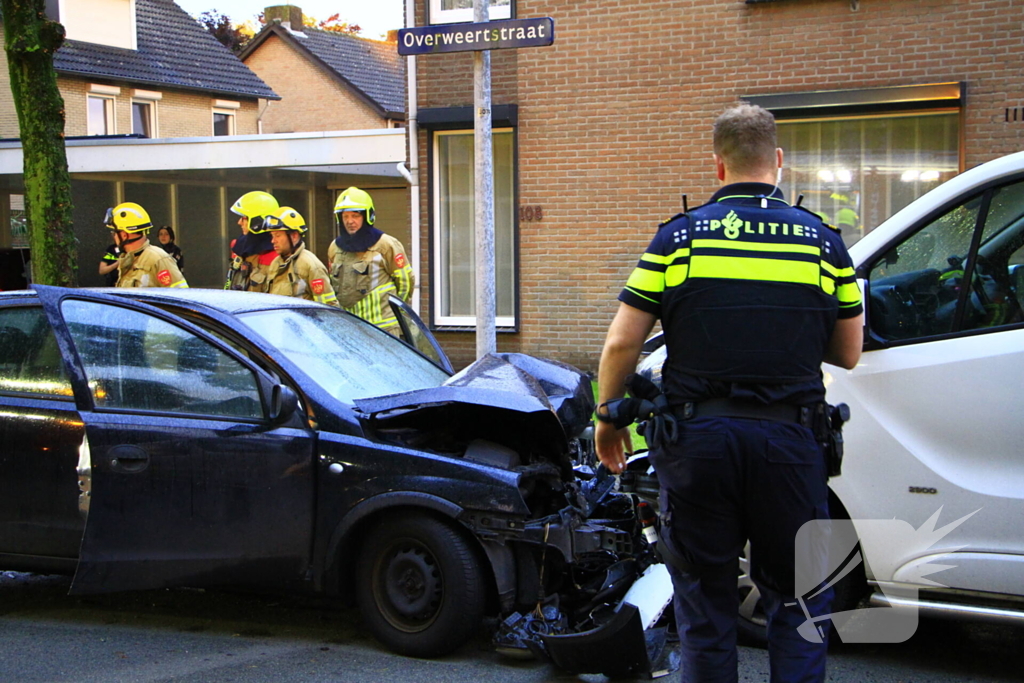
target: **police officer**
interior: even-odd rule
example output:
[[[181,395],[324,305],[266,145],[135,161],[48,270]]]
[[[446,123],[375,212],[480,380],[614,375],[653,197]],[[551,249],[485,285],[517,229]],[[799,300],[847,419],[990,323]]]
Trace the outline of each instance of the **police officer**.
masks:
[[[235,201],[230,210],[239,217],[238,222],[242,235],[231,242],[232,261],[229,268],[224,288],[232,290],[264,292],[269,276],[269,267],[277,255],[264,224],[264,218],[280,208],[276,199],[268,193],[260,191],[253,191],[244,194]]]
[[[411,298],[414,285],[414,275],[401,242],[374,227],[375,217],[373,201],[368,193],[356,187],[350,187],[340,194],[334,209],[340,235],[331,244],[328,251],[333,286],[342,307],[393,334],[399,334],[398,320],[386,300],[393,293],[406,302]]]
[[[265,218],[264,225],[270,234],[277,256],[269,267],[269,277],[265,291],[274,294],[297,297],[339,307],[326,267],[313,253],[305,248],[303,235],[306,231],[305,222],[301,215],[292,207],[282,207]]]
[[[188,288],[187,282],[177,266],[173,258],[159,247],[151,244],[148,239],[148,232],[153,227],[149,215],[140,205],[130,202],[125,202],[107,210],[104,222],[107,227],[113,231],[115,242],[122,253],[118,258],[118,272],[117,287],[159,287]]]
[[[619,295],[620,306],[609,330],[600,362],[596,444],[600,461],[614,473],[624,468],[623,433],[610,424],[605,402],[623,395],[625,378],[634,368],[644,341],[659,317],[665,332],[668,356],[663,369],[663,389],[679,425],[678,434],[651,445],[651,457],[661,485],[662,546],[673,581],[685,681],[737,681],[736,635],[738,606],[737,562],[747,540],[751,542],[752,576],[761,590],[766,608],[772,681],[824,681],[827,642],[810,643],[795,630],[807,618],[829,614],[831,588],[815,597],[795,595],[795,536],[805,522],[828,517],[825,461],[811,424],[825,394],[820,366],[823,361],[849,369],[856,365],[861,351],[863,314],[852,262],[838,234],[810,212],[787,203],[778,187],[783,155],[776,146],[775,118],[761,107],[741,105],[724,112],[714,124],[714,164],[721,187],[706,204],[663,223]]]

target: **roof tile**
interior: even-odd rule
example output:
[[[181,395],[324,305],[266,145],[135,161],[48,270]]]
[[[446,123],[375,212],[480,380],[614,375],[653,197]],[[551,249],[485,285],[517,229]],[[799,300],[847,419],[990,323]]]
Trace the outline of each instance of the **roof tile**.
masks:
[[[55,53],[54,68],[58,73],[119,80],[141,84],[176,87],[224,95],[281,99],[268,86],[194,19],[171,0],[136,0],[137,51],[78,41],[69,40]]]

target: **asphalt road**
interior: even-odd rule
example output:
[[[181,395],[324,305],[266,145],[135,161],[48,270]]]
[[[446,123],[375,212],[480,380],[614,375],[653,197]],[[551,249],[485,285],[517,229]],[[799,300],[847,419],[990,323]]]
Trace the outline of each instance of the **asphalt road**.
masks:
[[[0,683],[128,683],[184,682],[193,683],[249,683],[414,681],[418,683],[584,681],[606,681],[601,675],[571,676],[543,662],[510,660],[494,653],[483,635],[451,656],[437,660],[417,660],[390,654],[364,632],[354,608],[311,600],[183,589],[84,597],[67,597],[68,578],[0,572]],[[830,653],[829,682],[987,682],[1024,680],[1020,654],[1024,649],[1024,627],[985,626],[924,620],[912,640],[898,645],[834,645]],[[740,681],[768,681],[768,668],[766,651],[742,646],[740,653]]]

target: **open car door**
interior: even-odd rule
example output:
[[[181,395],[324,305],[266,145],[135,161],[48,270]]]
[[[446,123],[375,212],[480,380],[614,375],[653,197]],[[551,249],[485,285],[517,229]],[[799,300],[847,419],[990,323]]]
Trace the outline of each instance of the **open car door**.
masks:
[[[80,488],[88,498],[86,527],[71,593],[145,589],[177,585],[270,585],[281,587],[303,580],[311,557],[314,496],[312,461],[316,437],[296,409],[296,394],[249,361],[245,356],[189,322],[153,307],[98,292],[38,286],[37,291],[64,357],[86,436],[79,468]]]
[[[448,372],[453,373],[453,367],[440,345],[419,316],[415,313],[411,307],[396,296],[390,295],[389,302],[398,320],[401,331],[401,339],[437,365]]]

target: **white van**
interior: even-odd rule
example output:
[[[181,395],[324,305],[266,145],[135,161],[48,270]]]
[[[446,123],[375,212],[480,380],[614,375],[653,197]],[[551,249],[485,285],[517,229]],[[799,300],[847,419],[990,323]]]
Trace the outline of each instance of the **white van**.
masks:
[[[1024,623],[1024,413],[1018,413],[1018,401],[1024,403],[1024,155],[1023,151],[986,163],[955,177],[902,209],[850,248],[864,295],[866,318],[864,354],[853,371],[823,365],[828,402],[849,404],[853,416],[844,431],[846,453],[841,476],[830,479],[832,517],[853,519],[864,561],[838,585],[835,612],[850,608],[866,594],[874,604],[903,604],[916,607],[921,615]],[[763,634],[764,622],[756,589],[746,575],[740,576],[742,630],[756,636]],[[893,537],[890,526],[866,520],[906,521],[917,533]],[[642,362],[639,370],[660,375],[663,347]],[[932,574],[929,562],[947,567]]]

